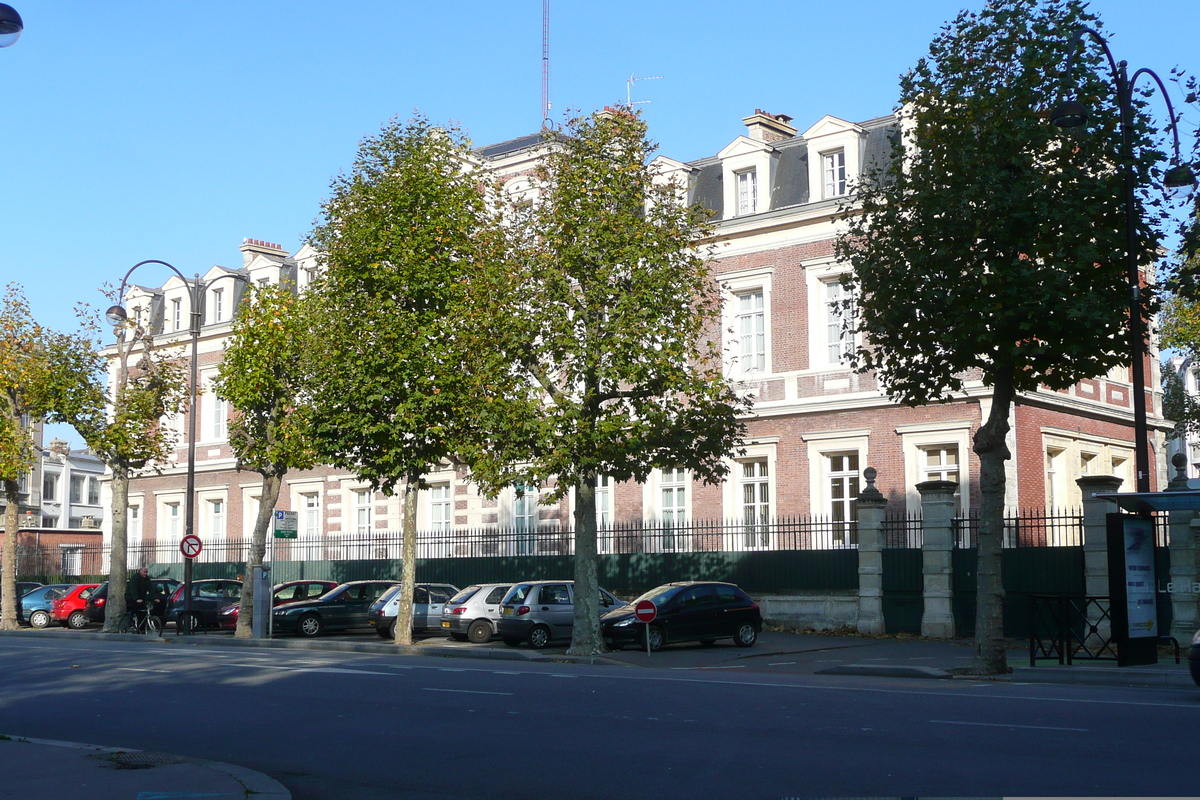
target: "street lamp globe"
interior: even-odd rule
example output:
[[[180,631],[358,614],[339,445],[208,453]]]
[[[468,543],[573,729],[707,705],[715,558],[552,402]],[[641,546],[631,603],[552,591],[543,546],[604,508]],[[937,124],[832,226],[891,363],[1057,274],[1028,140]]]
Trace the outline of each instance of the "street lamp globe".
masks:
[[[0,3],[0,48],[11,46],[18,40],[23,29],[23,22],[19,14],[14,8],[4,3]]]
[[[1088,112],[1086,107],[1081,103],[1075,100],[1068,100],[1059,104],[1051,111],[1050,120],[1055,126],[1062,128],[1069,128],[1080,127],[1086,124],[1088,119]]]
[[[105,318],[113,327],[117,327],[127,320],[127,313],[121,305],[112,305],[105,313]]]

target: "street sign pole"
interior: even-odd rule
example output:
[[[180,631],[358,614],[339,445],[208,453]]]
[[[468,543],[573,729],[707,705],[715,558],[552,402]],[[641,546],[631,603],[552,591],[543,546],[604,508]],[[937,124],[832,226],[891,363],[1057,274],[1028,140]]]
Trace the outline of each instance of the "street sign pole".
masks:
[[[640,621],[644,622],[646,626],[645,631],[645,636],[647,657],[650,658],[651,653],[650,630],[650,623],[653,622],[657,615],[657,608],[653,601],[647,600],[642,600],[635,606],[635,617]]]

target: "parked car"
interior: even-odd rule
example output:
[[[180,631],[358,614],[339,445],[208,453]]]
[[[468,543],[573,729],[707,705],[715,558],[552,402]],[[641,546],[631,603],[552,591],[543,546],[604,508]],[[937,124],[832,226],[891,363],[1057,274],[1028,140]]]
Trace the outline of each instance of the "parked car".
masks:
[[[414,586],[413,603],[413,621],[412,628],[414,633],[442,630],[442,610],[445,603],[458,592],[457,587],[447,584],[419,583]],[[401,586],[396,586],[379,598],[370,608],[368,614],[368,622],[382,638],[395,639],[395,625],[399,607]]]
[[[1198,630],[1192,640],[1189,656],[1189,665],[1192,678],[1195,683],[1200,687],[1200,630]]]
[[[70,584],[53,584],[39,586],[21,595],[17,614],[18,620],[35,628],[46,628],[52,620],[50,613],[51,602],[70,588]]]
[[[73,585],[64,593],[52,601],[50,612],[51,617],[62,626],[78,630],[87,626],[88,620],[86,609],[86,601],[99,584],[93,583]]]
[[[339,585],[334,581],[298,580],[277,584],[272,591],[272,606],[276,606],[286,603],[318,598]],[[220,610],[218,617],[221,629],[232,629],[236,628],[241,603],[233,603]]]
[[[21,581],[16,583],[16,598],[20,599],[29,592],[44,585],[38,582],[25,581]],[[2,599],[0,599],[0,608],[2,608]],[[18,616],[20,613],[18,605]]]
[[[539,581],[515,584],[504,598],[497,630],[506,645],[515,646],[526,640],[533,649],[545,649],[553,640],[570,638],[573,632],[574,614],[574,581]],[[624,602],[605,590],[600,588],[600,615],[625,606]]]
[[[161,620],[165,618],[169,599],[178,587],[182,585],[179,581],[167,578],[154,578],[150,580],[152,585],[151,594],[152,613]],[[86,611],[89,622],[103,623],[108,592],[109,582],[105,581],[96,588],[89,596],[86,603]]]
[[[501,604],[512,583],[472,585],[462,590],[448,600],[442,607],[441,627],[453,638],[459,641],[469,640],[475,643],[488,642],[496,632],[496,627],[501,615]]]
[[[191,581],[190,609],[185,609],[184,585],[179,585],[171,596],[164,621],[175,623],[177,629],[183,631],[191,631],[219,626],[220,611],[240,598],[242,587],[242,581],[233,579],[204,579]]]
[[[314,637],[325,631],[363,629],[369,629],[368,614],[371,605],[390,589],[400,582],[392,580],[377,581],[357,581],[342,584],[318,599],[288,603],[275,607],[273,614],[273,629],[278,632],[294,632],[300,636]]]
[[[637,598],[629,607],[608,612],[601,618],[601,631],[606,643],[619,649],[627,644],[638,644],[645,648],[647,634],[651,650],[658,650],[667,643],[694,641],[710,644],[721,638],[731,638],[739,647],[749,647],[755,644],[762,625],[760,608],[743,590],[731,583],[690,581],[672,583],[657,587]],[[657,617],[648,627],[635,618],[635,606],[643,600],[653,601],[657,608]]]

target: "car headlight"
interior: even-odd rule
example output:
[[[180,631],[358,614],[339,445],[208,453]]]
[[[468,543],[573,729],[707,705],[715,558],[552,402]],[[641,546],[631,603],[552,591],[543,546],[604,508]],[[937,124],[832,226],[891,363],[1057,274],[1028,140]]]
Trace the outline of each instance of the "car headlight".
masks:
[[[613,624],[613,627],[627,627],[633,624],[637,621],[635,617],[631,617],[619,621]]]

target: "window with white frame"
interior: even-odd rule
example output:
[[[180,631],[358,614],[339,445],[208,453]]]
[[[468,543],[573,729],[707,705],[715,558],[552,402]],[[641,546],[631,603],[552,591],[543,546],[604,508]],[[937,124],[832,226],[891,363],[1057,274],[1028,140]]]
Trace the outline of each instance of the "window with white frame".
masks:
[[[59,545],[60,549],[60,562],[61,574],[65,576],[78,576],[82,575],[82,558],[84,547],[83,545],[68,544],[66,545]]]
[[[740,480],[743,531],[743,545],[749,549],[769,546],[769,527],[771,510],[770,501],[770,485],[767,460],[763,458],[744,461],[740,462],[741,471]]]
[[[853,331],[850,326],[854,315],[853,292],[839,280],[825,281],[826,303],[827,350],[827,360],[830,365],[840,365],[848,363],[854,351],[855,344]]]
[[[453,508],[450,483],[433,484],[429,489],[430,507],[430,530],[434,531],[445,532],[452,528],[453,518]]]
[[[226,309],[225,305],[224,288],[215,289],[211,292],[212,310],[211,323],[217,323],[222,322],[225,318]]]
[[[743,374],[762,373],[766,371],[766,341],[764,295],[762,289],[736,294],[736,312],[735,324],[739,342],[737,371]]]
[[[220,442],[226,440],[228,427],[228,407],[226,401],[217,395],[214,381],[210,380],[207,385],[203,407],[207,414],[204,424],[202,439],[213,442]]]
[[[1094,471],[1097,460],[1097,453],[1085,451],[1080,453],[1080,475],[1084,476],[1096,474]]]
[[[18,477],[18,489],[19,493],[26,494],[30,491],[30,477],[31,473],[25,472]]]
[[[757,212],[757,170],[751,169],[735,173],[737,197],[737,216],[753,214]]]
[[[183,329],[182,298],[173,298],[171,301],[170,320],[171,318],[171,329],[174,331],[180,331]]]
[[[530,485],[515,486],[512,510],[513,523],[516,539],[516,550],[518,555],[528,555],[534,552],[536,540],[538,487]]]
[[[83,503],[83,499],[86,487],[86,476],[78,475],[72,475],[70,481],[70,502],[74,504],[79,504]]]
[[[678,525],[686,524],[688,513],[688,485],[690,481],[687,470],[679,467],[663,470],[660,485],[660,518],[663,522]]]
[[[211,499],[207,501],[208,505],[209,535],[213,537],[224,537],[227,529],[226,518],[226,505],[224,499]]]
[[[857,519],[857,500],[860,485],[859,456],[857,452],[827,453],[827,470],[829,509],[830,519],[832,523],[832,544],[836,546],[857,545],[857,533],[855,523]]]
[[[597,527],[601,530],[611,527],[612,521],[612,481],[608,476],[598,476],[596,481],[595,498]]]
[[[1069,503],[1066,482],[1067,478],[1064,461],[1065,451],[1058,448],[1047,448],[1045,455],[1046,502],[1048,509],[1061,508]]]
[[[42,489],[43,501],[54,502],[57,500],[58,475],[54,473],[44,473],[43,478],[43,485]]]
[[[88,504],[93,505],[98,505],[100,502],[100,479],[92,476],[88,481]]]
[[[359,535],[368,535],[372,532],[373,518],[373,499],[371,490],[359,490],[353,491],[354,507],[354,517],[355,533]]]
[[[142,527],[141,508],[139,504],[130,503],[127,507],[127,542],[131,545],[135,545],[140,544],[142,535]]]
[[[823,184],[823,198],[839,197],[845,195],[847,191],[847,178],[845,150],[838,150],[822,154]]]
[[[316,492],[301,493],[301,530],[305,538],[316,538],[321,532],[321,519],[320,494]]]
[[[959,450],[957,445],[945,444],[937,444],[918,447],[921,457],[921,481],[950,481],[956,483],[960,483],[959,462]],[[961,512],[961,489],[956,489],[955,494],[956,513]]]
[[[176,542],[182,539],[182,523],[181,504],[178,502],[169,502],[164,505],[164,529],[170,541]]]

